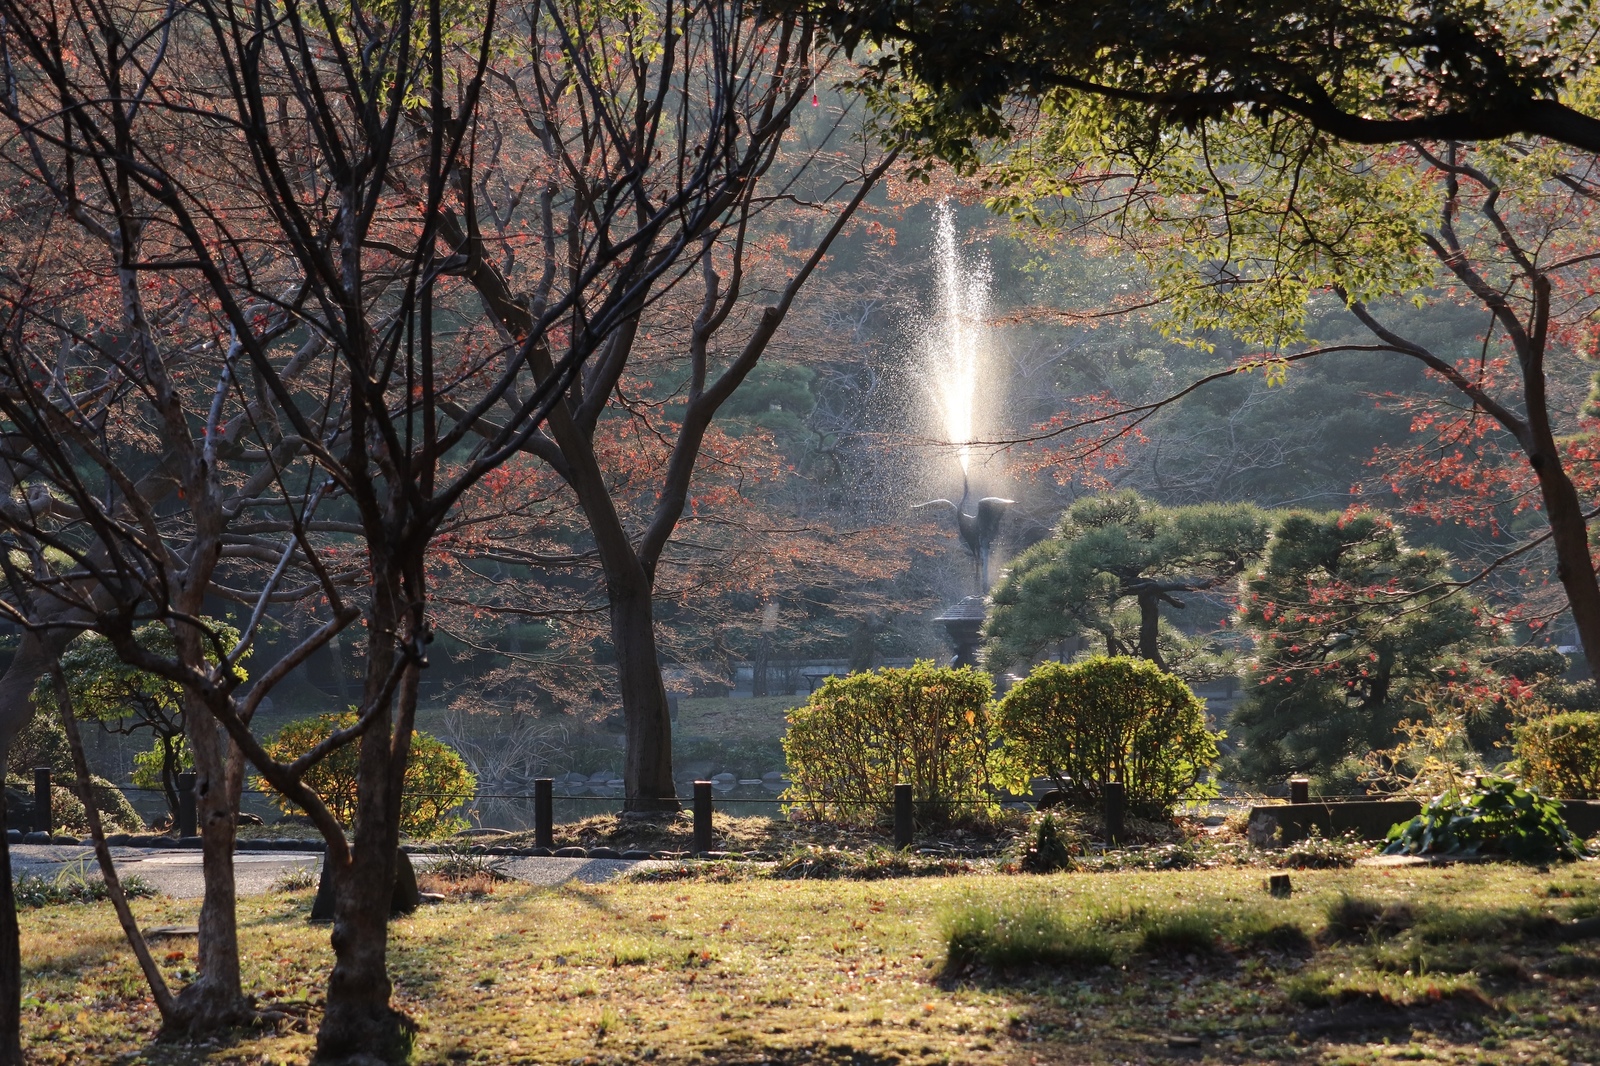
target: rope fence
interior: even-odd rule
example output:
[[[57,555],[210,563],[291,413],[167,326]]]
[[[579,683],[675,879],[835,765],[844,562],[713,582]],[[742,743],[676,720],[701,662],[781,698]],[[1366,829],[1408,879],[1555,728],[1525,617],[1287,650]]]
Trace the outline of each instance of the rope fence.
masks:
[[[693,801],[695,852],[711,852],[713,808],[796,808],[871,809],[892,815],[896,847],[909,847],[919,809],[999,806],[1027,810],[1048,808],[1050,794],[1022,796],[1001,792],[982,798],[917,800],[911,783],[895,784],[891,802],[873,798],[824,796],[793,798],[727,795],[738,788],[711,781],[694,781],[691,792],[677,797]],[[520,831],[533,830],[537,848],[552,848],[556,807],[574,810],[586,805],[615,808],[620,797],[613,795],[590,796],[557,794],[555,778],[535,779],[533,792],[480,792],[468,797],[448,792],[411,793],[416,798],[455,801],[452,808],[471,812],[481,828],[514,829],[487,825],[478,806],[488,801],[504,804],[533,804],[532,826],[522,825]],[[1123,784],[1112,782],[1100,785],[1100,810],[1108,839],[1114,843],[1126,838],[1127,798]],[[195,774],[179,773],[175,830],[180,841],[197,840]],[[51,768],[35,768],[32,819],[33,835],[51,836]],[[1288,799],[1291,804],[1324,804],[1385,798],[1369,796],[1311,796],[1306,778],[1288,780]],[[1179,796],[1177,802],[1188,807],[1218,802],[1231,806],[1261,801],[1258,796],[1224,796],[1209,793]],[[159,795],[170,804],[171,794],[164,788],[113,785],[123,794]],[[276,795],[270,790],[242,788],[243,796],[264,797]],[[1035,781],[1036,792],[1047,780]]]

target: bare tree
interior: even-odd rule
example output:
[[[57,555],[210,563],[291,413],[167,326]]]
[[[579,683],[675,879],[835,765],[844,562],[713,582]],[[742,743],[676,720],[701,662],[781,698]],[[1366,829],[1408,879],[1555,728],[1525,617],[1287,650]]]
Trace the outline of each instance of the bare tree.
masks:
[[[608,250],[600,239],[558,248],[550,239],[523,253],[514,237],[524,224],[579,233],[593,228],[625,187],[628,211],[646,219],[667,211],[681,218],[676,239],[650,251],[651,285],[632,289],[628,323],[612,334],[551,415],[547,429],[521,445],[561,475],[582,507],[604,576],[627,736],[624,777],[628,810],[676,809],[668,709],[655,622],[656,586],[664,551],[685,513],[697,465],[719,411],[761,360],[804,286],[895,156],[851,135],[856,116],[819,106],[825,75],[838,55],[818,45],[813,24],[801,14],[759,18],[735,2],[604,13],[579,3],[549,2],[527,17],[527,64],[502,70],[498,90],[516,105],[499,137],[526,146],[526,164],[501,158],[474,173],[463,166],[459,185],[486,203],[492,188],[540,190],[527,211],[463,212],[457,231],[469,262],[465,272],[509,341],[528,337],[552,279],[564,271],[584,271]],[[640,489],[608,467],[607,456],[632,434],[652,441],[667,454]],[[550,380],[558,347],[535,346],[539,381]],[[717,159],[716,197],[700,196],[706,160]],[[647,403],[650,383],[673,382],[670,400]],[[634,493],[649,497],[642,514],[629,514],[625,502]],[[569,336],[581,339],[586,313],[574,313]],[[678,249],[692,235],[692,256]]]
[[[486,263],[470,163],[486,129],[479,107],[500,15],[492,4],[451,26],[439,1],[315,9],[223,0],[135,12],[93,1],[64,9],[27,0],[0,0],[11,81],[4,117],[40,151],[32,173],[60,172],[62,213],[104,217],[124,314],[113,339],[82,336],[68,314],[51,315],[19,285],[0,389],[18,484],[49,483],[39,502],[11,523],[30,566],[10,565],[15,617],[40,635],[88,627],[106,635],[125,662],[185,686],[210,853],[232,837],[230,804],[246,763],[306,811],[325,837],[335,888],[334,955],[318,1052],[327,1059],[402,1056],[405,1020],[389,1006],[386,923],[394,872],[402,782],[430,634],[429,553],[435,538],[477,483],[523,449],[588,362],[615,354],[664,278],[702,268],[733,204],[749,218],[752,169],[769,165],[776,135],[763,131],[753,158],[735,127],[761,115],[727,110],[698,152],[663,152],[672,133],[614,125],[615,111],[585,127],[582,159],[611,161],[582,175],[582,208],[557,221],[553,208],[519,239],[547,269],[531,293],[474,327]],[[366,671],[356,722],[291,763],[273,760],[250,727],[266,692],[359,617],[363,621]],[[322,598],[316,628],[243,691],[232,669],[273,600],[307,594]],[[741,34],[696,36],[697,60],[633,99],[664,122],[702,89],[744,89],[719,77],[748,45]],[[318,761],[344,745],[360,745],[355,824],[342,826],[302,778]],[[589,52],[597,39],[548,6],[518,15],[540,43],[565,57],[551,68],[612,73]],[[671,4],[632,13],[640,57],[673,52],[688,12]],[[174,322],[196,332],[181,358],[141,308],[151,282],[188,295]],[[253,605],[241,640],[226,645],[202,614],[207,594],[241,596]],[[162,506],[128,477],[127,453],[166,463],[182,506]],[[89,374],[41,372],[41,317],[70,331],[64,350],[92,367]],[[170,626],[178,652],[160,655],[133,636],[150,619]],[[205,903],[219,930],[232,916],[231,882],[217,881]],[[255,584],[229,583],[231,560],[252,561]],[[130,424],[111,409],[111,397],[127,397],[142,413]],[[598,98],[595,85],[573,85],[580,111]],[[106,432],[127,433],[126,451],[106,450]],[[673,172],[670,194],[657,196],[656,169]],[[803,23],[788,21],[788,39],[809,39]],[[52,602],[74,613],[65,621],[46,616]],[[748,25],[718,7],[723,29]],[[541,131],[536,109],[516,116]],[[572,102],[546,84],[553,105]],[[292,566],[302,587],[283,585]]]

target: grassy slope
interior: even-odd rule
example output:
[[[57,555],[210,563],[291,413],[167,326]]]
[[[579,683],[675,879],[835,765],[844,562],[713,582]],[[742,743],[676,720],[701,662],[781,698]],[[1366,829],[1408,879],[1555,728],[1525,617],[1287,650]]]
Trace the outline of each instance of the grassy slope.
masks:
[[[1569,1062],[1600,1055],[1597,942],[1565,947],[1516,930],[1538,915],[1567,918],[1600,910],[1600,872],[1586,864],[1545,873],[1501,866],[1296,872],[1294,897],[1274,901],[1261,888],[1261,871],[984,876],[863,883],[632,884],[552,890],[509,888],[490,900],[437,905],[391,926],[397,1003],[420,1023],[416,1062],[816,1062],[1097,1063],[1129,1060],[1370,1062],[1398,1058],[1461,1062]],[[136,1052],[152,1063],[303,1063],[310,1048],[317,985],[330,962],[326,928],[307,925],[308,892],[241,902],[242,935],[252,991],[310,1016],[279,1035],[247,1035],[226,1048],[149,1044],[154,1020],[107,905],[68,905],[22,914],[23,952],[29,976],[24,1035],[34,1063],[105,1062]],[[945,917],[965,907],[1019,909],[1038,904],[1114,951],[1110,967],[943,974]],[[1281,936],[1245,946],[1245,933],[1288,921],[1315,939],[1323,934],[1328,910],[1345,892],[1411,908],[1412,929],[1298,950]],[[195,903],[148,899],[135,904],[146,926],[194,920]],[[1239,941],[1213,955],[1184,944],[1209,923]],[[161,944],[170,973],[183,971],[193,944]],[[1169,954],[1151,954],[1152,929],[1166,929]],[[1168,1048],[1174,1035],[1202,1037],[1199,1049]]]
[[[787,728],[787,711],[806,703],[805,695],[752,698],[685,698],[680,701],[675,733],[713,738],[732,744],[775,740],[783,735]]]

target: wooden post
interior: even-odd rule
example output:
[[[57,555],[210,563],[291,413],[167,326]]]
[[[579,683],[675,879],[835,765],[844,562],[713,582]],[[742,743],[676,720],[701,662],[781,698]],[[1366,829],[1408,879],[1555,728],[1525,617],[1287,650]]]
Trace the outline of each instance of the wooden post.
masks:
[[[180,838],[197,836],[197,809],[195,792],[196,776],[195,772],[184,772],[177,775],[178,800],[177,821],[177,831]]]
[[[1126,801],[1124,785],[1120,782],[1106,782],[1104,786],[1104,816],[1108,843],[1116,844],[1124,841],[1124,822]]]
[[[894,787],[894,845],[897,850],[905,850],[912,846],[914,831],[913,785],[909,783],[897,783]]]
[[[712,808],[712,781],[695,781],[693,785],[694,833],[693,850],[698,853],[713,851]]]
[[[1309,791],[1310,780],[1302,776],[1289,779],[1290,803],[1295,804],[1305,804],[1310,802]]]
[[[541,848],[553,848],[553,779],[547,778],[535,779],[535,846]]]
[[[48,833],[52,832],[51,789],[51,767],[35,767],[34,772],[34,798],[33,827],[34,831]]]

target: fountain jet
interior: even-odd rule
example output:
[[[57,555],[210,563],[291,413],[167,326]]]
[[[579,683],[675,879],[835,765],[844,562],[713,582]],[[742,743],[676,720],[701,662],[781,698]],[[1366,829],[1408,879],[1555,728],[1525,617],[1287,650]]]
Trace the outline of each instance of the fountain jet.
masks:
[[[942,201],[937,208],[935,258],[939,276],[942,319],[938,332],[930,338],[930,381],[943,417],[944,438],[957,448],[957,456],[964,476],[969,472],[971,447],[976,438],[974,408],[979,386],[981,330],[987,319],[991,275],[986,261],[964,264],[957,245],[954,213],[948,201]]]

